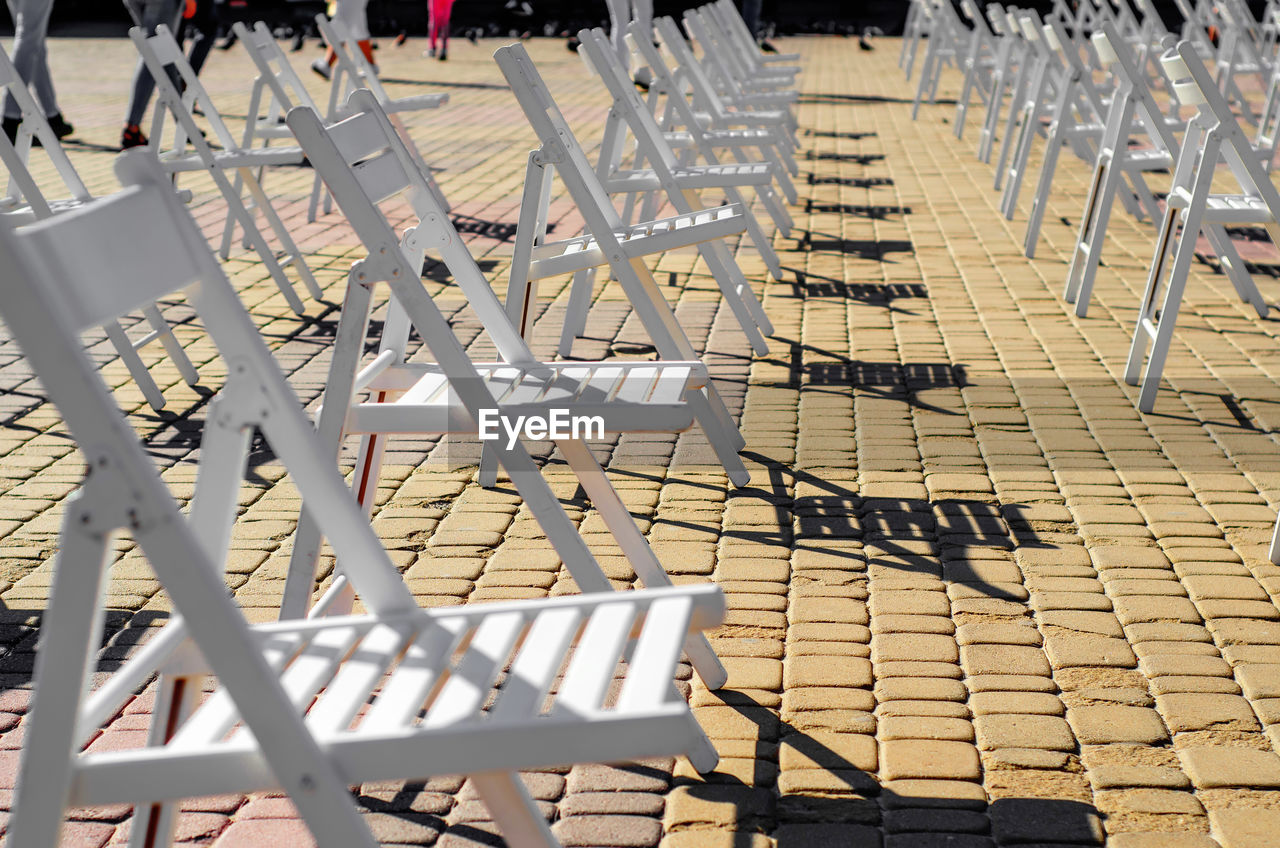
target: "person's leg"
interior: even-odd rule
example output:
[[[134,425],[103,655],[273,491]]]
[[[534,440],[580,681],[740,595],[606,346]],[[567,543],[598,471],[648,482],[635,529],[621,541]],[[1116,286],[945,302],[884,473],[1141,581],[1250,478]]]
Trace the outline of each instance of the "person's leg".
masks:
[[[428,0],[428,13],[429,47],[430,55],[434,58],[437,48],[437,35],[439,23],[438,4],[440,0]]]
[[[615,50],[618,54],[623,67],[627,69],[629,62],[629,51],[625,42],[626,28],[630,22],[630,6],[628,0],[606,0],[610,21],[610,38]]]
[[[139,59],[133,81],[132,92],[126,115],[126,123],[121,145],[134,146],[147,143],[139,127],[154,89],[154,81],[144,63]],[[161,23],[172,25],[177,13],[177,0],[131,0],[130,4],[138,22],[148,36],[153,35]]]
[[[447,58],[448,45],[450,29],[450,19],[453,0],[437,0],[440,6],[440,14],[438,15],[441,43],[440,57],[442,60]]]
[[[192,34],[192,44],[188,56],[188,61],[194,71],[199,74],[216,41],[218,27],[214,0],[197,0],[195,15],[186,24],[188,33]]]
[[[368,26],[366,9],[368,0],[338,0],[336,12],[336,16],[345,24],[352,38],[356,42],[369,64],[375,64]],[[331,66],[336,59],[336,53],[334,59],[329,62]]]
[[[11,59],[20,77],[35,89],[35,95],[47,116],[59,115],[60,111],[48,66],[46,42],[47,30],[53,0],[7,0],[15,28],[15,37]],[[4,109],[4,117],[17,118],[20,110],[12,97],[6,97]]]
[[[760,38],[759,24],[759,20],[762,4],[762,0],[741,0],[742,10],[742,16],[748,28],[756,38]]]

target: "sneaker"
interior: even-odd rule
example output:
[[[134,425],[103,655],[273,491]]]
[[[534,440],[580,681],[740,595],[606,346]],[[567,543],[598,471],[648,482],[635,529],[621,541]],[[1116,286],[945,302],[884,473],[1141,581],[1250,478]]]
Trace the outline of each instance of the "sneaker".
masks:
[[[65,138],[73,134],[74,130],[73,126],[66,121],[60,112],[47,117],[50,128],[59,139]]]
[[[328,81],[331,77],[331,70],[329,65],[322,59],[316,59],[310,66],[312,71],[324,79]]]
[[[124,128],[121,138],[121,149],[125,150],[136,147],[144,146],[148,144],[148,140],[141,130],[139,126],[135,124],[129,124]]]
[[[437,53],[436,48],[432,47],[425,51],[424,52],[424,56],[434,59]]]
[[[440,61],[446,61],[448,57],[447,49],[442,48],[439,53],[439,57],[438,57]]]
[[[404,45],[407,40],[408,36],[407,31],[401,31],[397,36],[394,43],[398,47]]]

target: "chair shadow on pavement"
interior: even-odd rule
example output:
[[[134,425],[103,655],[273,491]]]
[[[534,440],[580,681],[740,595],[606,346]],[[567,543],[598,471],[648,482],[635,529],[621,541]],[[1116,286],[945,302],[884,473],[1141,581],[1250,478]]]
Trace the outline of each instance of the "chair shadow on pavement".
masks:
[[[1033,843],[1038,845],[1099,844],[1103,838],[1101,814],[1091,805],[1076,801],[1029,797],[1007,797],[989,801],[978,783],[952,780],[938,781],[929,778],[930,768],[945,764],[922,762],[885,787],[867,769],[879,764],[874,741],[859,754],[857,764],[823,741],[852,736],[808,723],[803,713],[767,709],[746,692],[720,690],[722,705],[758,727],[753,752],[743,754],[754,762],[752,774],[735,773],[735,764],[722,760],[721,769],[694,780],[677,777],[673,785],[702,801],[733,808],[723,818],[737,821],[733,840],[715,843],[740,848],[755,848],[754,835],[765,832],[775,839],[776,848],[879,848],[883,834],[897,834],[899,845],[991,848],[996,844]],[[778,781],[776,764],[782,761],[789,765]]]

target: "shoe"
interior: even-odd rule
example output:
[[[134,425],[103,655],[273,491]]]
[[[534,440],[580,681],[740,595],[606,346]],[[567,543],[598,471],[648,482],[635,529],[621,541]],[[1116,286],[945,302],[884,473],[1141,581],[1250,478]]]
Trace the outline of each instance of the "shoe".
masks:
[[[57,138],[62,139],[74,134],[74,127],[66,121],[60,112],[47,117],[47,121]]]
[[[446,61],[448,56],[447,49],[442,48],[439,53],[439,57],[438,57],[440,61]]]
[[[144,146],[148,144],[148,140],[141,130],[139,126],[135,124],[128,124],[124,129],[122,133],[120,146],[121,150],[125,150],[136,147]]]
[[[234,31],[229,32],[222,43],[217,45],[218,49],[226,51],[230,49],[238,42],[238,37]]]
[[[408,36],[406,31],[401,31],[396,37],[394,42],[397,47],[404,45],[407,40]]]
[[[424,50],[424,55],[429,58],[436,58],[436,48],[432,47],[425,51]]]
[[[762,40],[760,44],[761,50],[765,53],[776,54],[779,52],[776,47],[766,40]]]
[[[11,143],[16,141],[17,134],[22,121],[21,117],[9,117],[5,116],[2,121],[3,132]]]
[[[331,79],[331,70],[329,65],[322,59],[318,59],[311,63],[311,70],[325,80]]]
[[[468,40],[475,46],[478,42],[479,33],[477,29],[473,28],[467,31],[467,36]]]

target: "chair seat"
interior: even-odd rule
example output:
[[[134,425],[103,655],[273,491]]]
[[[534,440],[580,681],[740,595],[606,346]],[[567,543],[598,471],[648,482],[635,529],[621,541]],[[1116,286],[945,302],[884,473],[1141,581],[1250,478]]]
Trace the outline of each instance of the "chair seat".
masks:
[[[434,93],[432,94],[424,94],[389,100],[383,103],[384,111],[389,114],[427,109],[438,108],[448,103],[449,97],[448,93]],[[340,108],[337,111],[337,118],[350,116]]]
[[[1269,208],[1261,198],[1240,194],[1211,195],[1207,200],[1204,216],[1206,221],[1218,223],[1266,223],[1273,220]],[[1169,198],[1170,205],[1184,209],[1191,201],[1190,193],[1181,188],[1176,188]]]
[[[690,428],[694,420],[685,398],[686,392],[706,386],[707,373],[701,362],[645,362],[565,363],[539,364],[525,369],[501,362],[475,366],[500,415],[513,422],[519,416],[549,417],[553,410],[565,410],[572,416],[599,416],[605,433],[640,432],[673,432]],[[446,432],[476,433],[477,425],[460,403],[444,373],[435,363],[409,363],[378,370],[376,361],[361,373],[359,383],[367,383],[372,392],[403,393],[395,400],[354,404],[347,416],[345,428],[348,433],[374,432],[395,433]]]
[[[773,177],[773,170],[767,162],[683,166],[670,169],[681,189],[697,190],[770,184]],[[617,170],[604,182],[610,194],[657,190],[662,187],[658,177],[652,169]]]
[[[687,634],[719,624],[726,608],[717,586],[703,585],[436,609],[412,609],[396,615],[357,615],[278,622],[254,627],[253,635],[318,744],[350,785],[375,780],[421,779],[436,775],[533,768],[572,763],[584,749],[603,762],[679,753],[689,748],[698,729],[672,683]],[[278,785],[252,733],[245,728],[230,694],[220,689],[207,698],[164,747],[85,754],[77,767],[70,803],[79,805],[138,802],[272,789]]]
[[[716,130],[709,130],[703,133],[704,138],[713,145],[719,147],[748,146],[754,146],[764,143],[771,143],[777,140],[775,133],[769,128],[735,128]]]
[[[632,259],[730,236],[745,231],[747,213],[742,204],[733,203],[688,214],[684,214],[632,226],[614,234],[619,238],[625,258]],[[529,272],[530,279],[541,279],[568,274],[608,263],[608,258],[595,239],[589,236],[579,236],[574,238],[535,246]]]
[[[1168,152],[1153,148],[1144,148],[1146,149],[1128,150],[1125,157],[1125,166],[1131,168],[1147,171],[1164,170],[1174,167],[1174,159]]]
[[[227,169],[254,168],[266,166],[299,165],[304,161],[305,157],[301,147],[294,146],[229,150],[213,150],[213,157],[217,165]],[[161,154],[160,161],[166,171],[173,172],[198,171],[207,170],[208,166],[195,152],[181,154]]]

